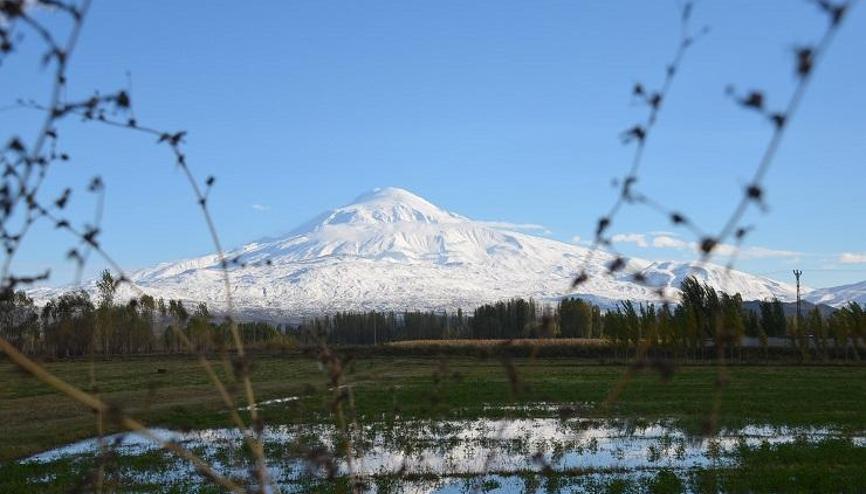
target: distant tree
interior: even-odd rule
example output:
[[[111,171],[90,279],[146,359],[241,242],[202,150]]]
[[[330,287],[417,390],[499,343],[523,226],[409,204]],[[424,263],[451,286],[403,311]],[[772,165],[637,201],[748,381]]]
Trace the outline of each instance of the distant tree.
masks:
[[[641,320],[635,305],[632,301],[625,301],[620,303],[622,318],[620,322],[621,326],[622,338],[626,346],[630,345],[637,349],[641,336]]]
[[[207,305],[203,303],[199,303],[191,317],[187,328],[189,341],[191,342],[195,350],[200,351],[209,351],[213,348],[213,344],[211,318]]]
[[[784,337],[787,333],[787,323],[782,303],[777,298],[770,301],[762,301],[759,306],[760,310],[760,320],[761,326],[766,334],[771,337]]]
[[[592,337],[593,331],[594,314],[593,305],[578,298],[567,298],[560,301],[558,306],[559,324],[561,336],[568,338],[587,338]]]
[[[833,335],[835,352],[837,359],[841,352],[844,358],[847,362],[849,354],[852,350],[857,358],[856,348],[850,344],[850,340],[852,332],[850,326],[850,321],[842,309],[831,314],[827,320],[828,332]]]
[[[784,313],[784,307],[781,301],[774,299],[772,303],[772,309],[775,331],[776,336],[785,336],[788,332],[787,327],[788,329],[787,319]]]
[[[851,346],[855,354],[855,357],[859,359],[859,354],[863,351],[862,346],[866,337],[866,311],[858,304],[852,301],[837,311],[845,319],[847,326],[847,331],[850,341]]]
[[[760,327],[758,336],[761,347],[763,350],[765,363],[768,359],[768,349],[769,345],[768,336],[763,327]]]
[[[600,338],[604,338],[605,334],[605,328],[604,326],[601,308],[597,306],[593,306],[592,311],[592,321],[593,337]]]
[[[50,352],[59,357],[81,356],[91,352],[94,340],[95,324],[95,309],[87,293],[82,290],[62,294],[58,298],[50,300],[43,308],[42,312],[43,330],[45,334],[46,345]]]
[[[828,334],[826,325],[824,322],[821,312],[816,305],[807,315],[805,322],[805,331],[809,334],[813,335],[820,349],[822,359],[827,360],[828,358],[828,345],[827,338]]]
[[[717,295],[714,289],[702,283],[694,277],[690,276],[683,279],[680,286],[681,298],[680,306],[685,313],[687,329],[689,333],[689,339],[693,348],[698,347],[703,357],[707,339],[713,337],[716,331],[716,324],[719,304]]]
[[[189,314],[181,300],[169,300],[167,312],[171,319],[171,323],[164,333],[164,343],[166,347],[176,351],[181,351],[181,337],[178,333],[184,329],[189,318]]]
[[[726,293],[722,293],[720,301],[721,319],[719,325],[719,329],[716,334],[716,344],[728,349],[733,357],[733,351],[741,348],[740,344],[745,333],[745,324],[743,314],[742,297],[738,294],[731,296]]]
[[[0,337],[2,337],[26,353],[34,353],[39,334],[39,314],[30,297],[23,291],[12,292],[7,290],[0,293]]]
[[[515,338],[526,337],[539,337],[539,327],[536,323],[538,312],[537,304],[531,299],[527,300],[518,298],[480,306],[475,311],[470,321],[471,333],[474,338],[489,339]]]
[[[675,320],[669,304],[665,304],[658,310],[658,332],[659,342],[661,346],[672,352],[678,347],[679,338],[676,329]]]
[[[150,335],[151,345],[158,337],[156,329],[156,314],[157,304],[155,299],[151,295],[143,294],[139,300],[139,307],[146,326]]]
[[[748,310],[743,314],[745,329],[745,335],[751,337],[758,337],[762,331],[759,317],[757,313],[753,310]]]
[[[98,349],[104,354],[107,354],[118,351],[117,346],[119,342],[114,329],[114,300],[116,293],[116,286],[115,281],[110,271],[106,269],[101,272],[101,276],[96,285],[99,294],[99,298],[96,317],[96,331],[94,334],[94,341],[93,345],[94,351]]]
[[[106,269],[102,271],[99,281],[98,280],[96,285],[100,295],[99,303],[100,307],[112,307],[114,304],[114,299],[117,287],[114,278],[109,270]]]
[[[646,342],[652,348],[656,347],[659,343],[659,333],[657,312],[654,304],[640,305],[640,307],[640,315],[639,334],[640,342]]]

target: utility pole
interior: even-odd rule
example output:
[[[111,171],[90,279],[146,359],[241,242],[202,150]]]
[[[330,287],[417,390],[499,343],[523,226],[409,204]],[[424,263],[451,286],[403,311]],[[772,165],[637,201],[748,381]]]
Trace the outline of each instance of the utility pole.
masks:
[[[794,269],[793,273],[796,279],[796,310],[795,329],[798,333],[799,329],[799,325],[801,317],[801,308],[800,285],[800,278],[803,273],[800,269]]]

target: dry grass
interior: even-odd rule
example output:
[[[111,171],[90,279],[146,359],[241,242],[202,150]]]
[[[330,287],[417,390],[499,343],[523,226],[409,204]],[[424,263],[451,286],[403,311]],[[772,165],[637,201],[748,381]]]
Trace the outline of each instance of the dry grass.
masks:
[[[409,348],[436,347],[481,347],[514,346],[547,347],[552,346],[583,347],[590,347],[597,348],[610,346],[610,340],[596,338],[592,339],[568,338],[553,339],[460,339],[438,340],[417,340],[390,342],[385,345],[390,346]]]

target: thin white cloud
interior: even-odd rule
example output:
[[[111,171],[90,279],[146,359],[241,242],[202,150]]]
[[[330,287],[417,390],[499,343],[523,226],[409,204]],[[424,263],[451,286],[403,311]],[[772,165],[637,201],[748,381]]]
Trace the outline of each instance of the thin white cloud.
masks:
[[[689,242],[675,237],[669,234],[655,235],[652,241],[652,246],[656,248],[682,249],[686,249],[690,247]]]
[[[866,252],[861,252],[857,253],[853,252],[844,252],[839,256],[838,261],[843,264],[866,264]]]
[[[698,253],[700,248],[697,242],[684,240],[674,233],[660,231],[647,234],[631,233],[614,235],[611,240],[616,243],[632,243],[641,248],[653,247],[659,249],[686,250]],[[718,244],[714,250],[714,254],[720,256],[731,256],[735,254],[741,259],[758,259],[781,258],[793,259],[800,257],[803,253],[794,251],[777,249],[761,246],[745,246],[738,249],[734,244]],[[857,259],[856,255],[852,254],[848,259]],[[861,260],[857,262],[866,262],[866,254]],[[646,240],[649,234],[652,240]]]
[[[611,241],[614,243],[632,243],[642,248],[648,247],[649,245],[646,238],[646,235],[637,233],[627,233],[623,234],[616,234],[611,237]]]
[[[499,229],[522,231],[536,231],[546,235],[548,235],[553,232],[543,225],[530,223],[514,223],[502,221],[478,221],[488,227]]]
[[[794,251],[774,249],[762,246],[744,246],[739,248],[735,245],[722,243],[717,245],[713,251],[714,256],[728,257],[735,256],[742,260],[779,258],[794,259],[799,258],[804,253]],[[696,242],[689,242],[688,245],[690,249],[697,253],[701,250]]]
[[[740,257],[748,259],[779,258],[798,258],[803,255],[803,253],[794,251],[775,249],[759,246],[747,246],[740,249]],[[724,246],[736,249],[736,247],[723,244]]]
[[[252,208],[258,211],[266,211],[270,209],[270,207],[266,205],[256,203],[251,205]]]

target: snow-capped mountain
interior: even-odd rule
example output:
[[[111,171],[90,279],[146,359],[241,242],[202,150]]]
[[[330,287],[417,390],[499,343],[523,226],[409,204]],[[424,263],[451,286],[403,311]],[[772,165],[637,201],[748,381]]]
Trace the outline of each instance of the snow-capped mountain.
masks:
[[[584,264],[588,251],[585,247],[499,228],[444,210],[401,188],[381,188],[363,195],[350,204],[322,214],[283,237],[250,243],[228,253],[231,289],[236,308],[242,316],[287,319],[345,310],[471,309],[480,304],[515,297],[529,297],[550,302],[567,295],[578,295],[608,307],[625,298],[637,301],[658,300],[653,288],[634,283],[627,272],[612,276],[605,273],[612,256],[596,251],[587,267],[591,279],[572,293],[571,281]],[[162,264],[128,275],[139,288],[154,296],[206,303],[214,309],[225,309],[226,294],[219,259],[213,255]],[[728,293],[740,293],[746,300],[774,298],[793,300],[795,288],[783,283],[710,264],[700,266],[675,262],[653,262],[631,259],[626,271],[641,270],[652,287],[665,286],[673,293],[685,276],[692,275]],[[33,294],[38,300],[58,293],[59,289],[36,289]]]
[[[817,289],[810,292],[805,298],[812,303],[821,304],[821,303],[837,307],[845,305],[852,301],[862,305],[866,305],[866,280],[862,282],[821,289]]]

